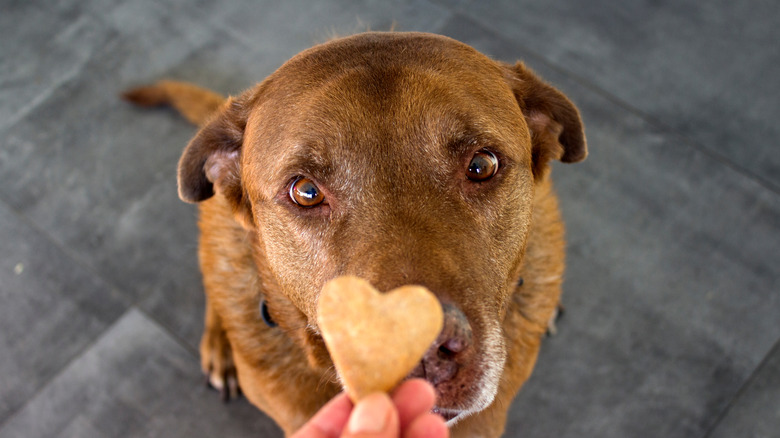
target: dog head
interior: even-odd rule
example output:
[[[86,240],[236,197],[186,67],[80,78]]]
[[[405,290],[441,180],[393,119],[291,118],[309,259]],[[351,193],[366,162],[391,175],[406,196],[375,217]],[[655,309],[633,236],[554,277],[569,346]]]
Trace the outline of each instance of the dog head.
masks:
[[[194,203],[219,193],[228,200],[237,218],[255,237],[255,254],[270,309],[281,326],[291,332],[314,366],[328,367],[329,360],[316,325],[316,303],[321,286],[332,277],[349,274],[365,278],[382,291],[406,284],[422,284],[437,294],[445,311],[445,327],[438,341],[412,374],[427,378],[438,390],[440,411],[449,417],[479,411],[492,403],[507,354],[501,325],[511,295],[516,289],[530,225],[535,183],[544,178],[550,160],[582,161],[587,154],[581,120],[574,105],[558,91],[542,82],[521,64],[512,66],[496,62],[465,45],[444,37],[425,34],[368,33],[329,42],[297,55],[255,88],[229,101],[190,143],[179,164],[180,197]]]

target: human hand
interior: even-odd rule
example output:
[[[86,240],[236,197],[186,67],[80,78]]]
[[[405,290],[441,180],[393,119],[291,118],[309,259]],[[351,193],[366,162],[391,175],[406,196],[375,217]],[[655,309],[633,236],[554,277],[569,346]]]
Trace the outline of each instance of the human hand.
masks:
[[[430,412],[435,402],[435,395],[432,385],[421,379],[411,379],[400,385],[391,396],[383,393],[371,394],[360,401],[354,407],[346,395],[342,393],[327,404],[299,430],[290,438],[445,438],[449,437],[449,431],[443,418]]]

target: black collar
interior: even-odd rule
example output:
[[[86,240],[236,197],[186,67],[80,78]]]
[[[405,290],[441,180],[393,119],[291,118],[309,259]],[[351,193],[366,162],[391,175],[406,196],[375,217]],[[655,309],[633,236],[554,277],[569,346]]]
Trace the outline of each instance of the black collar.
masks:
[[[272,328],[277,327],[278,324],[274,321],[270,313],[267,305],[265,299],[262,299],[260,304],[261,312],[261,316],[263,321],[267,326]]]

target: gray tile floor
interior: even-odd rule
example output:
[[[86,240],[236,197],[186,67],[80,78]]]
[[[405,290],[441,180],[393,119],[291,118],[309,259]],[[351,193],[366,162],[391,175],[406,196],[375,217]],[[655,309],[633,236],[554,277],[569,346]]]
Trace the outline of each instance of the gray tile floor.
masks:
[[[556,181],[568,227],[569,263],[564,297],[568,311],[557,336],[545,342],[536,371],[511,408],[507,437],[780,437],[780,123],[780,3],[773,1],[680,0],[676,2],[550,1],[303,1],[0,0],[0,401],[0,437],[282,436],[273,423],[244,401],[224,405],[202,385],[196,352],[204,302],[197,268],[195,210],[176,199],[175,163],[194,129],[168,111],[144,112],[123,104],[116,96],[124,88],[164,77],[193,81],[228,94],[237,92],[262,79],[292,55],[335,32],[346,34],[362,28],[430,31],[450,35],[506,62],[521,59],[564,91],[581,107],[592,153],[584,164],[555,166]]]

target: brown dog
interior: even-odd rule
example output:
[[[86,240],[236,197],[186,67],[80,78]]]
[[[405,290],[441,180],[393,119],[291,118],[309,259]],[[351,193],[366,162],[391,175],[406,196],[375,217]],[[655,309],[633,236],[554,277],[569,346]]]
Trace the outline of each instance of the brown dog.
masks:
[[[259,85],[237,97],[227,99],[190,85],[168,81],[131,91],[125,97],[142,105],[172,104],[202,127],[181,157],[178,176],[181,199],[200,204],[200,260],[207,296],[206,327],[201,346],[202,364],[214,384],[228,392],[236,376],[245,395],[290,434],[341,390],[317,327],[315,311],[319,292],[327,279],[346,274],[361,276],[383,291],[407,284],[422,284],[437,294],[445,311],[445,328],[412,375],[428,379],[438,391],[437,411],[447,418],[455,436],[497,436],[502,433],[509,403],[533,369],[541,339],[558,305],[564,264],[563,227],[548,175],[548,161],[578,162],[588,154],[579,111],[563,94],[542,82],[521,64],[508,65],[493,61],[468,46],[445,37],[416,33],[366,33],[325,43],[295,56]]]

